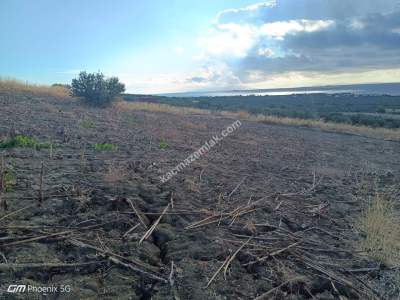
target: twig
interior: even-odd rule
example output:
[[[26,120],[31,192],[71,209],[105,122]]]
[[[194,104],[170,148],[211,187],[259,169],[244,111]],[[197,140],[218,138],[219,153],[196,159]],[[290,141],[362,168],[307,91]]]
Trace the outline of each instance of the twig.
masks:
[[[137,208],[135,206],[131,200],[130,199],[126,199],[126,200],[130,205],[132,209],[136,215],[143,226],[147,229],[150,223],[146,216]]]
[[[171,269],[168,280],[169,280],[169,281],[171,288],[174,284],[174,262],[175,261],[171,260]]]
[[[214,274],[207,284],[206,287],[207,289],[209,286],[219,273],[224,267],[228,260],[229,260],[230,256],[228,256],[225,260],[224,262],[218,269]]]
[[[274,288],[273,288],[267,292],[255,298],[254,300],[259,300],[270,299],[269,295],[275,291],[278,290],[284,286],[290,283],[304,279],[304,277],[299,276],[288,280],[278,286]]]
[[[53,144],[50,144],[49,153],[49,158],[52,159],[53,157]]]
[[[5,168],[4,157],[4,153],[2,153],[1,156],[1,166],[0,183],[0,191],[4,191],[5,189]]]
[[[77,231],[88,230],[86,229],[91,229],[105,225],[103,224],[95,224],[97,225],[93,225],[77,229],[70,230],[43,235],[34,237],[24,238],[21,240],[4,244],[1,244],[0,246],[9,246],[27,243],[41,240],[52,237],[59,236],[68,235]]]
[[[77,263],[28,263],[24,264],[12,263],[0,264],[0,270],[5,271],[3,270],[14,269],[31,269],[35,268],[35,269],[39,268],[40,269],[45,268],[43,269],[50,268],[72,268],[81,267],[94,264],[100,264],[105,262],[103,261],[91,261],[93,262]]]
[[[125,263],[118,259],[114,257],[108,257],[109,260],[115,264],[116,264],[142,274],[147,276],[153,279],[164,282],[164,283],[168,283],[168,281],[164,278],[161,277],[142,270],[130,264]],[[104,254],[99,254],[102,255]]]
[[[238,253],[250,242],[252,238],[249,238],[246,242],[241,245],[230,258],[227,262],[224,267],[224,277],[226,277],[226,273],[229,267],[229,266],[231,263],[235,258]]]
[[[7,218],[20,212],[27,209],[32,207],[34,205],[29,205],[27,206],[12,212],[0,218],[0,222],[1,221]]]
[[[51,237],[65,235],[73,233],[76,230],[70,230],[68,231],[58,232],[56,233],[45,235],[25,239],[17,241],[4,244],[0,245],[3,246],[9,246],[22,244],[32,242],[37,241]]]
[[[171,206],[172,210],[174,207],[173,193],[172,191],[170,200]]]
[[[243,248],[246,245],[250,242],[251,238],[250,238],[238,248],[233,255],[228,256],[224,262],[218,269],[214,274],[207,284],[206,287],[207,289],[209,286],[221,271],[223,268],[224,270],[224,276],[226,276],[226,273],[228,268],[230,264],[236,256]]]
[[[133,231],[139,226],[140,226],[140,223],[137,224],[128,230],[128,231],[124,233],[123,237],[125,237],[131,233]]]
[[[140,240],[139,243],[140,244],[149,237],[150,237],[153,232],[159,223],[163,216],[167,211],[170,205],[170,203],[168,203],[168,204],[164,209],[160,216],[159,217],[153,224],[150,228]]]
[[[101,249],[97,247],[87,244],[79,240],[74,239],[70,239],[69,242],[74,245],[79,247],[93,250],[97,252],[101,256],[108,259],[112,262],[123,267],[127,268],[139,273],[147,276],[153,279],[161,281],[165,283],[169,281],[154,272],[154,268],[145,264],[140,262],[133,259],[123,257],[110,251]],[[133,262],[135,264],[146,270],[143,270],[139,268],[132,265]],[[131,263],[129,264],[121,260],[125,260]]]
[[[245,180],[247,177],[246,175],[239,183],[231,192],[228,196],[229,197],[227,197],[229,201],[230,198],[236,191],[241,185]]]
[[[262,262],[266,260],[271,257],[273,257],[285,251],[286,251],[302,242],[303,241],[299,241],[297,242],[292,244],[282,249],[280,249],[269,254],[263,257],[259,258],[257,258],[257,260],[244,264],[243,266],[254,265],[254,264]]]
[[[39,191],[38,202],[38,206],[41,206],[43,202],[44,198],[43,193],[43,186],[44,168],[44,163],[42,160],[41,167],[39,182]]]

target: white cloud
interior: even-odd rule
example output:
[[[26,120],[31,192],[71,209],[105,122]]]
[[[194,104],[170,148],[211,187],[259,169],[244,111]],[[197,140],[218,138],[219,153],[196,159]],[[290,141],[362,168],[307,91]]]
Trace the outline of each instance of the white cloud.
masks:
[[[272,39],[283,40],[284,36],[288,34],[292,34],[302,32],[314,32],[325,29],[335,24],[330,20],[291,20],[286,22],[276,22],[266,23],[260,26],[248,24],[225,23],[216,25],[211,29],[207,35],[199,38],[198,43],[199,47],[209,54],[220,56],[225,55],[223,56],[245,57],[248,53],[260,39],[270,38]]]
[[[226,24],[220,24],[211,30],[207,36],[200,37],[198,40],[198,45],[207,53],[214,55],[230,55],[238,57],[242,57],[246,55],[248,50],[252,47],[255,40],[256,32],[251,25],[242,25],[231,23]]]
[[[266,57],[271,57],[275,54],[274,53],[271,49],[267,48],[259,48],[257,52],[258,54],[258,55]]]
[[[268,36],[279,40],[283,40],[284,36],[288,34],[303,32],[314,32],[322,30],[334,25],[334,21],[330,20],[292,20],[288,21],[285,21],[266,23],[262,25],[259,29],[259,34],[262,36]]]
[[[257,11],[262,8],[270,8],[275,6],[276,4],[276,0],[271,0],[269,1],[261,2],[249,5],[245,7],[241,8],[233,8],[225,10],[222,11],[218,13],[215,22],[219,23],[221,18],[226,14],[231,14],[231,13],[235,14],[240,13],[253,13]]]

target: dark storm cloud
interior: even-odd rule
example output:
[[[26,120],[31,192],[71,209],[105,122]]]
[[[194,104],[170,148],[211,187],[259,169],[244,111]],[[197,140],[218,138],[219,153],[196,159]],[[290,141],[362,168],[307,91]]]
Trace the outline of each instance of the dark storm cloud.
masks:
[[[219,23],[244,23],[249,22],[256,23],[282,21],[297,19],[307,19],[311,20],[330,19],[343,19],[351,17],[360,16],[377,13],[389,13],[394,11],[400,9],[400,1],[396,0],[306,0],[271,0],[257,4],[257,9],[251,9],[251,7],[239,9],[234,9],[223,12],[219,15]]]
[[[385,49],[400,48],[400,12],[395,12],[387,15],[377,14],[370,15],[366,17],[358,19],[347,19],[343,21],[336,21],[334,26],[315,32],[304,32],[288,35],[283,42],[283,48],[304,52],[313,49],[321,49],[336,47],[356,47],[363,46],[368,47],[373,46]]]
[[[260,27],[267,23],[296,21],[303,20],[315,20],[330,21],[331,25],[315,30],[304,30],[288,32],[280,39],[275,39],[268,36],[260,36],[245,57],[229,64],[235,75],[243,81],[251,80],[248,74],[254,70],[266,74],[274,74],[295,71],[306,71],[330,73],[344,71],[373,70],[400,67],[400,6],[398,1],[342,0],[277,0],[274,6],[270,3],[259,4],[256,9],[243,9],[220,14],[219,23],[234,22],[238,24],[249,24]],[[276,55],[270,56],[260,55],[259,49],[271,48]]]

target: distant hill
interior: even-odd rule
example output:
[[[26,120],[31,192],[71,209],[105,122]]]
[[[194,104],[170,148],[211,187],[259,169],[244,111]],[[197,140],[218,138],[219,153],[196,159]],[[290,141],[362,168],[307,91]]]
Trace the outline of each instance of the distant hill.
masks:
[[[331,94],[340,93],[349,93],[365,95],[387,95],[400,96],[400,83],[372,83],[370,84],[337,85],[307,87],[289,88],[265,89],[233,90],[219,91],[197,91],[174,93],[159,94],[165,96],[186,97],[207,96],[221,96],[244,95],[281,95],[309,93],[327,93]]]

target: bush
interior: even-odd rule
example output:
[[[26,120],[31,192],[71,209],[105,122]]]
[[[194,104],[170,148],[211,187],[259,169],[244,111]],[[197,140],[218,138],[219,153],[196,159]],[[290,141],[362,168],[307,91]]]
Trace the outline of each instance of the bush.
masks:
[[[115,98],[118,95],[125,91],[125,85],[119,82],[119,79],[116,77],[106,78],[101,72],[95,73],[80,72],[79,78],[72,80],[71,88],[71,92],[73,96],[79,97],[83,97],[88,103],[100,106],[105,106],[110,104]]]
[[[34,148],[38,150],[42,149],[46,149],[50,148],[50,144],[48,143],[39,143],[33,138],[25,136],[19,135],[14,138],[13,138],[3,141],[0,142],[0,149],[4,149],[17,147],[26,148]]]

